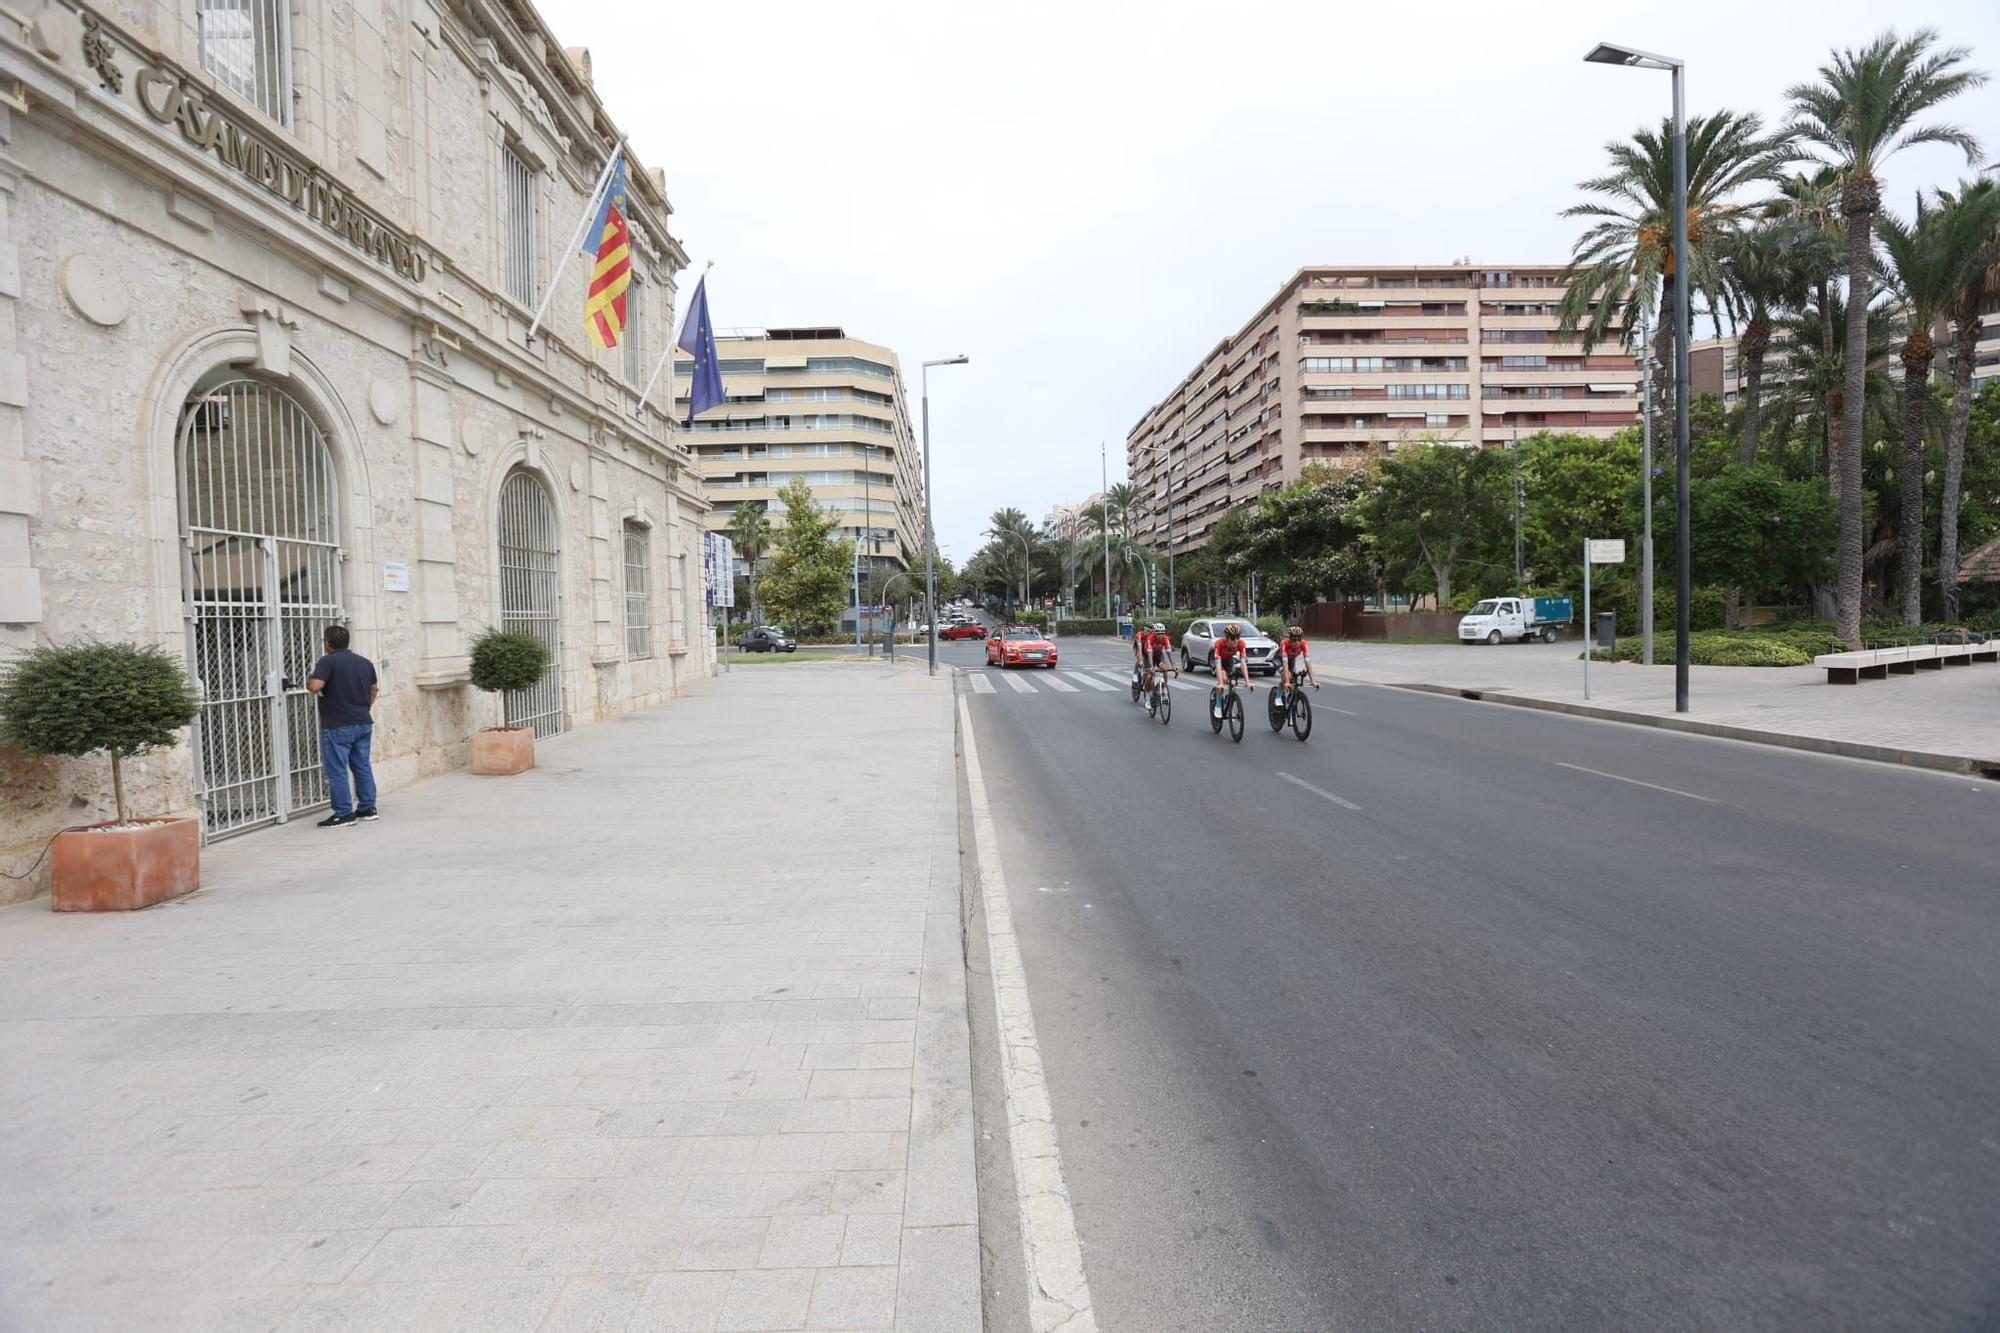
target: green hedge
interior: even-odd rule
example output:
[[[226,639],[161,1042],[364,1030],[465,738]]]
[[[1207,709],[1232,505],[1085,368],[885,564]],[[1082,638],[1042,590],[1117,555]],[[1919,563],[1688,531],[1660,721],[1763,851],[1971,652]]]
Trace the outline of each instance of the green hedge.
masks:
[[[1058,637],[1110,636],[1118,633],[1114,621],[1106,619],[1082,618],[1070,618],[1057,623],[1055,630]]]
[[[1815,652],[1779,635],[1753,632],[1718,632],[1689,634],[1690,664],[1702,666],[1784,667],[1809,665]],[[1642,641],[1635,638],[1620,641],[1611,657],[1620,661],[1639,661],[1642,655]],[[1656,636],[1655,663],[1670,662],[1673,657],[1673,645],[1670,636],[1664,643]],[[1816,651],[1833,651],[1822,646]]]
[[[1698,587],[1693,589],[1690,604],[1690,632],[1723,630],[1727,593],[1720,588]],[[1616,612],[1618,635],[1635,635],[1639,633],[1637,583],[1628,582],[1622,585],[1613,597],[1603,599],[1593,598],[1593,615],[1608,609]],[[1672,632],[1675,624],[1676,599],[1673,589],[1656,587],[1654,595],[1654,617],[1656,636],[1660,631]],[[1574,595],[1574,607],[1580,619],[1583,612],[1583,601],[1579,593]]]

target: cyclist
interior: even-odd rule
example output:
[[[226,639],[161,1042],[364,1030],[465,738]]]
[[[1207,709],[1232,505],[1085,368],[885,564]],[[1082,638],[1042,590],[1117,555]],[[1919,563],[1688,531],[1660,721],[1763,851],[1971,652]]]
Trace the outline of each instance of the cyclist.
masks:
[[[1142,640],[1140,652],[1141,686],[1142,695],[1153,687],[1153,672],[1167,669],[1170,655],[1170,641],[1164,622],[1154,622],[1135,636]]]
[[[1315,690],[1319,688],[1311,666],[1308,646],[1301,626],[1293,625],[1288,627],[1280,646],[1281,682],[1288,691],[1296,685],[1300,671]]]
[[[1226,624],[1223,634],[1215,640],[1212,652],[1217,683],[1211,694],[1211,706],[1219,716],[1231,674],[1241,675],[1248,689],[1254,693],[1254,684],[1250,684],[1247,667],[1247,647],[1239,625],[1232,621]]]

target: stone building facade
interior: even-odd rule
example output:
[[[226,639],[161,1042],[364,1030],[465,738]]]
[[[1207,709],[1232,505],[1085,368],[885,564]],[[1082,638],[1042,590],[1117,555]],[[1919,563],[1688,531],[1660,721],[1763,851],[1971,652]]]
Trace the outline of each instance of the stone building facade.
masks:
[[[669,417],[671,373],[642,408],[641,391],[669,337],[682,250],[671,235],[663,179],[628,149],[634,273],[626,346],[594,349],[580,322],[590,261],[579,253],[555,276],[603,163],[621,136],[592,87],[588,52],[564,49],[526,0],[104,0],[27,7],[26,24],[0,24],[0,661],[34,643],[95,639],[158,643],[185,657],[207,703],[188,743],[135,766],[142,810],[202,811],[211,837],[300,816],[324,802],[312,703],[301,687],[326,622],[345,621],[383,676],[374,757],[385,790],[466,763],[472,730],[508,718],[550,733],[671,698],[714,667],[703,623],[700,479]],[[0,754],[0,871],[18,875],[52,833],[107,809],[105,765]],[[466,683],[469,639],[494,624],[544,635],[557,663],[539,689],[494,699]],[[0,878],[0,902],[46,886]],[[546,295],[543,330],[525,336]]]

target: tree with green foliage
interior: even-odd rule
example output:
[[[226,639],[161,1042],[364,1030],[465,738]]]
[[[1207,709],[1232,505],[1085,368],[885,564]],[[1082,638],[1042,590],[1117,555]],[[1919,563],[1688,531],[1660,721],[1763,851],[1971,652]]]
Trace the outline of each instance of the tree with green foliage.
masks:
[[[1260,603],[1293,614],[1312,602],[1359,592],[1373,585],[1374,567],[1362,524],[1361,508],[1379,482],[1374,467],[1337,471],[1309,464],[1300,479],[1261,499],[1255,520],[1245,522],[1246,539],[1234,558],[1240,568],[1258,573]]]
[[[1641,526],[1641,451],[1635,432],[1627,431],[1609,439],[1562,433],[1539,433],[1520,442],[1523,501],[1523,541],[1529,581],[1533,586],[1570,585],[1580,567],[1585,538],[1635,538]]]
[[[820,506],[802,477],[796,477],[777,493],[787,515],[763,580],[764,600],[773,620],[798,634],[825,634],[837,628],[846,599],[853,558],[852,542],[834,537],[838,517]]]
[[[1966,458],[1966,447],[1974,397],[1972,386],[1978,346],[1983,336],[1982,312],[2000,301],[2000,223],[1989,230],[1981,251],[1944,312],[1955,328],[1950,354],[1951,395],[1945,435],[1945,466],[1942,484],[1939,527],[1939,574],[1945,621],[1957,620],[1959,593],[1958,581],[1960,510]],[[1959,190],[1942,198],[1960,207],[1983,209],[1993,206],[1980,200],[2000,196],[2000,181],[1985,179],[1962,184]]]
[[[1932,402],[1930,378],[1937,347],[1931,330],[1962,295],[1967,281],[1985,268],[1987,247],[2000,223],[2000,194],[1988,189],[1958,197],[1942,195],[1933,207],[1919,195],[1912,220],[1885,213],[1878,224],[1891,281],[1902,303],[1907,332],[1900,349],[1904,396],[1902,462],[1899,472],[1901,508],[1898,530],[1899,573],[1898,590],[1903,622],[1914,626],[1922,621],[1922,574],[1924,562],[1925,440]]]
[[[1693,547],[1694,577],[1699,584],[1738,587],[1755,599],[1784,598],[1826,579],[1838,522],[1831,497],[1818,479],[1788,480],[1768,463],[1733,465],[1694,486],[1691,501],[1693,525],[1700,538]]]
[[[1796,85],[1787,94],[1793,109],[1792,130],[1805,142],[1824,151],[1841,174],[1841,211],[1847,226],[1847,310],[1843,392],[1845,400],[1838,463],[1840,470],[1836,632],[1853,647],[1859,648],[1864,585],[1863,402],[1867,369],[1868,320],[1874,288],[1876,220],[1881,206],[1880,166],[1904,147],[1926,143],[1950,144],[1963,150],[1969,162],[1978,161],[1979,141],[1961,126],[1919,122],[1952,97],[1981,85],[1986,76],[1965,66],[1970,54],[1964,47],[1937,48],[1937,33],[1921,28],[1906,39],[1887,31],[1861,50],[1836,51],[1815,82]]]
[[[1361,517],[1379,561],[1395,585],[1413,592],[1434,592],[1440,607],[1452,601],[1454,576],[1462,565],[1480,566],[1493,560],[1503,539],[1510,543],[1508,563],[1511,569],[1511,462],[1502,451],[1425,442],[1406,445],[1379,464],[1379,484],[1361,506]]]
[[[174,743],[180,729],[189,725],[200,712],[200,700],[178,658],[157,647],[113,642],[33,647],[0,677],[0,740],[30,754],[84,757],[102,751],[110,755],[114,798],[120,824],[131,820],[122,774],[122,761]]]
[[[551,649],[541,638],[525,632],[490,629],[476,637],[470,647],[469,678],[474,687],[483,691],[499,693],[531,689],[545,676],[552,659]]]
[[[1743,367],[1741,442],[1736,460],[1745,464],[1755,461],[1761,428],[1762,380],[1774,312],[1803,305],[1815,277],[1831,262],[1832,244],[1825,234],[1796,222],[1777,220],[1754,225],[1732,235],[1721,245],[1727,295],[1744,320],[1737,348]]]
[[[770,548],[773,532],[766,509],[761,502],[750,501],[739,504],[732,515],[729,530],[735,555],[746,563],[748,571],[750,614],[752,621],[759,620],[757,590],[759,563]]]

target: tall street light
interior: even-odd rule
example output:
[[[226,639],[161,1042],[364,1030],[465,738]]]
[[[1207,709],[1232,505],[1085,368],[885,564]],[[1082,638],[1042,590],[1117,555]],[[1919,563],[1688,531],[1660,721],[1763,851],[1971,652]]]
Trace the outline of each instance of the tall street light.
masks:
[[[1585,56],[1586,62],[1670,71],[1672,86],[1673,141],[1673,254],[1675,305],[1676,533],[1677,548],[1675,637],[1676,641],[1675,712],[1689,712],[1689,651],[1691,563],[1689,397],[1689,306],[1687,248],[1687,179],[1683,60],[1607,43],[1600,43]]]
[[[921,401],[924,476],[925,614],[928,644],[928,673],[934,677],[937,666],[937,639],[934,558],[935,545],[932,513],[933,499],[930,458],[929,419],[927,378],[929,369],[934,366],[959,365],[968,363],[969,356],[962,354],[952,357],[921,362],[920,376],[922,387]]]

